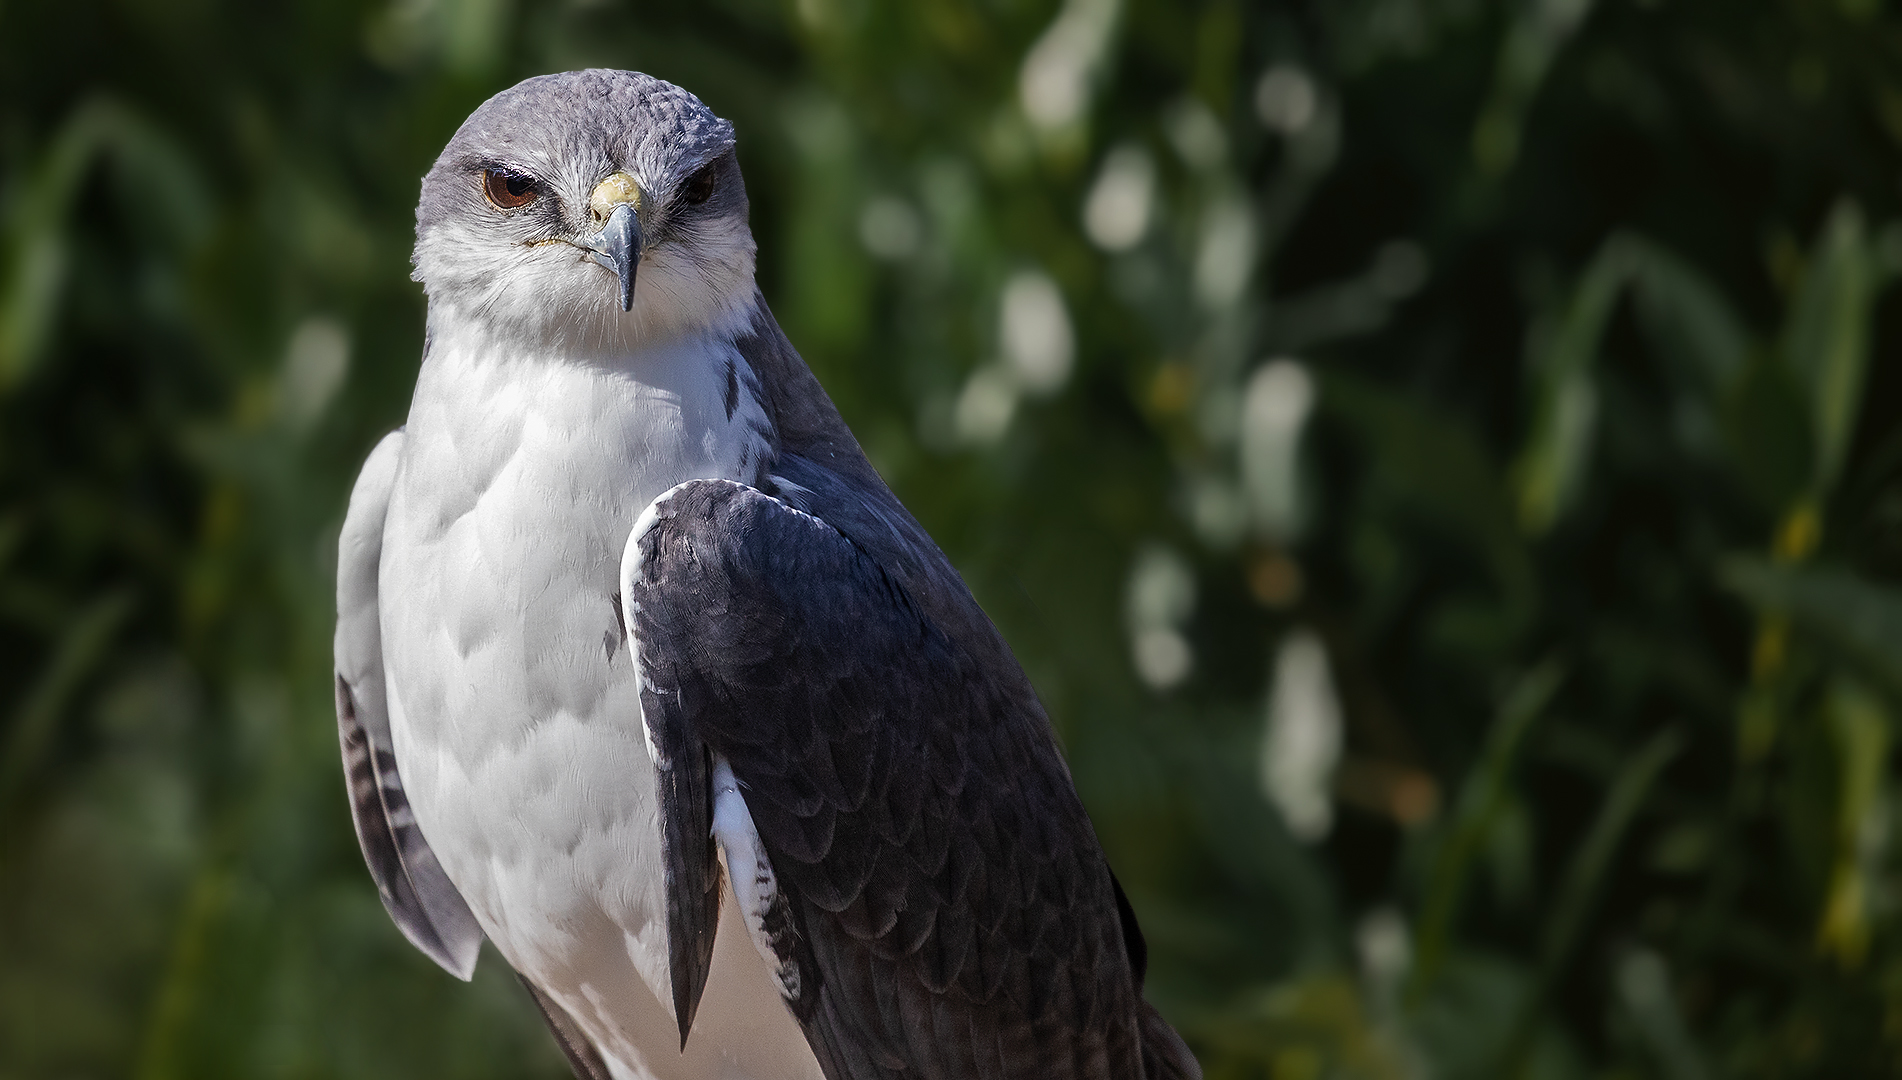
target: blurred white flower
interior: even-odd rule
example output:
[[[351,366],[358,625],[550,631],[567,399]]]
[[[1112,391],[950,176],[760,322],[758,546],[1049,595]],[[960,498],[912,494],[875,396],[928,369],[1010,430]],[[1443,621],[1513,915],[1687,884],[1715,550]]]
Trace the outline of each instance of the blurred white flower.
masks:
[[[1085,230],[1092,241],[1106,251],[1123,251],[1135,246],[1148,231],[1154,193],[1155,167],[1149,155],[1139,147],[1127,145],[1116,149],[1107,156],[1086,200],[1084,211]]]
[[[1257,115],[1264,125],[1284,135],[1294,135],[1304,130],[1313,119],[1318,105],[1318,96],[1313,80],[1301,67],[1290,64],[1278,64],[1265,71],[1256,84],[1254,100]]]
[[[1408,240],[1401,239],[1388,242],[1377,251],[1369,276],[1369,282],[1375,291],[1387,300],[1401,300],[1417,291],[1426,281],[1429,269],[1426,255],[1419,245]]]
[[[1185,680],[1193,666],[1193,651],[1186,638],[1176,629],[1161,627],[1139,631],[1132,640],[1133,660],[1136,671],[1145,684],[1158,691],[1169,689]]]
[[[279,413],[290,428],[296,431],[307,430],[320,419],[343,384],[348,372],[351,344],[347,328],[336,319],[325,316],[312,316],[299,324],[290,338],[278,380],[277,395]]]
[[[1217,310],[1230,306],[1242,296],[1252,272],[1256,253],[1255,221],[1250,204],[1240,196],[1229,196],[1214,203],[1205,211],[1194,271],[1194,287],[1197,298],[1206,309]]]
[[[1362,970],[1367,981],[1377,992],[1390,993],[1405,975],[1412,960],[1412,942],[1405,919],[1398,910],[1390,906],[1381,906],[1370,911],[1357,923],[1355,941]]]
[[[1087,103],[1091,80],[1108,46],[1118,12],[1119,0],[1067,0],[1061,12],[1027,53],[1019,75],[1019,95],[1025,113],[1035,126],[1046,129],[1061,128],[1080,119]]]
[[[1185,163],[1198,170],[1208,170],[1220,165],[1227,157],[1227,138],[1220,122],[1205,104],[1194,98],[1186,98],[1171,107],[1165,118],[1165,130],[1172,144]]]
[[[1019,389],[1008,373],[993,364],[976,370],[966,383],[956,402],[953,412],[953,429],[958,440],[968,444],[983,445],[996,442],[1007,431],[1018,402]]]
[[[1251,377],[1244,392],[1242,413],[1241,474],[1256,523],[1268,537],[1283,544],[1295,538],[1302,524],[1302,504],[1299,477],[1299,440],[1315,399],[1314,381],[1304,366],[1295,360],[1284,358],[1262,364]]]
[[[1126,616],[1131,637],[1132,661],[1139,678],[1153,690],[1164,691],[1182,682],[1193,669],[1193,650],[1182,630],[1195,608],[1195,581],[1192,568],[1180,554],[1167,546],[1156,545],[1143,549],[1132,568],[1126,598]]]
[[[1191,522],[1199,538],[1213,549],[1222,550],[1232,548],[1244,538],[1248,524],[1248,506],[1245,498],[1233,483],[1225,477],[1205,474],[1192,479],[1189,484],[1189,510]]]
[[[1180,554],[1166,546],[1156,545],[1145,548],[1140,554],[1132,570],[1127,598],[1129,619],[1134,626],[1143,627],[1180,625],[1193,615],[1195,603],[1195,582],[1192,569]]]
[[[1066,382],[1074,362],[1074,336],[1062,296],[1055,283],[1039,270],[1019,271],[1007,281],[1000,296],[998,337],[1002,360],[985,365],[970,375],[951,412],[952,430],[958,442],[981,445],[995,442],[1006,433],[1022,397],[1052,394]]]
[[[861,243],[875,257],[891,261],[903,260],[916,253],[923,238],[923,226],[918,212],[905,200],[891,196],[879,196],[867,202],[860,215],[858,226]]]
[[[1047,394],[1060,388],[1070,373],[1074,358],[1074,335],[1061,292],[1048,276],[1032,269],[1015,273],[1006,283],[1001,297],[999,334],[1002,351],[1011,373],[1023,390],[1033,394]]]
[[[1331,789],[1334,771],[1341,754],[1343,737],[1341,715],[1323,643],[1312,631],[1296,630],[1284,638],[1277,653],[1261,762],[1261,778],[1265,793],[1280,812],[1290,832],[1300,840],[1312,842],[1324,838],[1331,829],[1333,815]]]

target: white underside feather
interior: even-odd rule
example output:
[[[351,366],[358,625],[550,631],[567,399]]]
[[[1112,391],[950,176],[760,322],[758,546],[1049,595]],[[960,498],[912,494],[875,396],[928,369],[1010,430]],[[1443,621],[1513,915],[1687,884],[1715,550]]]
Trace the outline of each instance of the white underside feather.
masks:
[[[753,936],[741,910],[724,911],[709,982],[685,1053],[679,1052],[668,971],[655,771],[639,717],[639,686],[632,661],[602,647],[604,629],[618,630],[613,604],[626,543],[639,512],[675,483],[702,476],[751,481],[765,449],[763,412],[746,392],[730,417],[725,407],[726,363],[742,363],[729,340],[680,339],[613,366],[509,355],[482,340],[454,339],[441,329],[419,380],[385,532],[380,574],[382,631],[394,749],[416,819],[443,867],[503,956],[565,1008],[601,1050],[617,1080],[819,1077],[810,1049],[776,994],[777,982],[742,938]]]

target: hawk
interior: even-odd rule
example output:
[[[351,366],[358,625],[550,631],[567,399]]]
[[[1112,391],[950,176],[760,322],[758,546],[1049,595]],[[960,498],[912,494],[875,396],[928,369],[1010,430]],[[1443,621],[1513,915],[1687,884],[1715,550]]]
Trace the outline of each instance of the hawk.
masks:
[[[386,908],[407,939],[455,976],[470,978],[484,936],[520,975],[580,1078],[1164,1078],[1199,1074],[1181,1040],[1142,998],[1143,938],[1076,793],[1032,685],[950,564],[874,471],[824,391],[778,327],[754,281],[755,249],[732,127],[685,90],[639,73],[593,70],[532,78],[488,100],[462,125],[422,182],[413,267],[428,296],[427,340],[407,423],[375,447],[356,482],[340,540],[335,693],[345,768],[359,842]]]

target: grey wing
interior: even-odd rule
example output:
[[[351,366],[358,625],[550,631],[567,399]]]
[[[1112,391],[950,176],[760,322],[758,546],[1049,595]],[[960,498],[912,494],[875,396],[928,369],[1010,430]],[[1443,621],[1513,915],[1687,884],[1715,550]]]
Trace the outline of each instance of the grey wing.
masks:
[[[752,488],[723,481],[694,481],[658,499],[635,528],[622,573],[650,740],[697,764],[699,747],[730,765],[771,868],[783,917],[765,919],[762,947],[776,954],[784,995],[830,1080],[1194,1076],[1193,1059],[1141,999],[1134,928],[1034,697],[1015,668],[1001,674],[943,631],[872,557],[832,526]],[[663,817],[704,813],[669,800],[663,783]]]
[[[466,903],[446,876],[417,825],[408,804],[394,756],[387,710],[378,603],[378,572],[385,521],[403,436],[400,430],[385,437],[371,453],[356,481],[340,538],[337,593],[338,615],[334,646],[336,707],[346,782],[359,844],[386,910],[408,940],[448,972],[465,981],[472,977],[483,935]]]

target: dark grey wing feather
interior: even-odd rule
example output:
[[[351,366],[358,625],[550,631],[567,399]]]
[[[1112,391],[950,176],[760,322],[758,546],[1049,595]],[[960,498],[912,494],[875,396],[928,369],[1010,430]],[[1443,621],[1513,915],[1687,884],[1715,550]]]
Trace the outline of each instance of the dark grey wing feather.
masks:
[[[579,1026],[559,1004],[545,994],[528,977],[518,974],[518,978],[530,994],[556,1041],[577,1080],[612,1080],[611,1074],[603,1058],[587,1039]]]
[[[391,742],[381,649],[377,578],[384,523],[402,438],[400,430],[386,437],[369,456],[355,486],[339,543],[338,614],[335,642],[337,719],[347,786],[359,844],[386,910],[408,940],[451,974],[466,981],[472,976],[483,934],[465,902],[447,878],[416,823],[404,793]]]
[[[1118,1078],[1168,1074],[1169,1053],[1155,1045],[1125,936],[1116,887],[1033,693],[1009,654],[948,631],[899,580],[845,533],[756,489],[723,481],[695,481],[659,499],[636,529],[623,581],[643,683],[643,714],[656,739],[699,741],[730,764],[781,889],[791,898],[797,990],[788,1001],[831,1080],[883,1078]],[[663,800],[664,816],[692,812]]]
[[[674,1008],[683,1050],[710,971],[721,900],[721,882],[716,843],[712,834],[712,790],[707,749],[698,741],[689,737],[672,711],[658,710],[646,722],[656,765],[660,802],[668,811],[662,817],[662,844],[665,876],[670,972]]]

